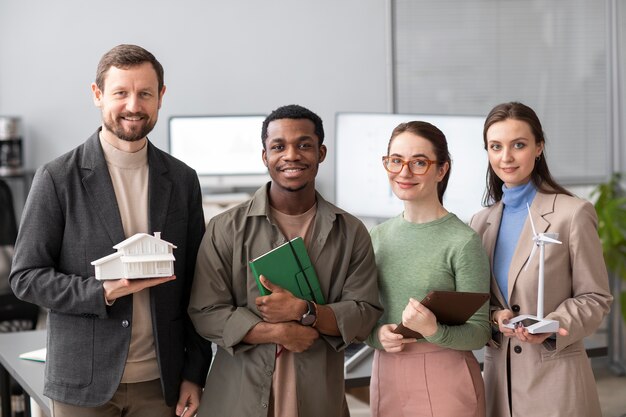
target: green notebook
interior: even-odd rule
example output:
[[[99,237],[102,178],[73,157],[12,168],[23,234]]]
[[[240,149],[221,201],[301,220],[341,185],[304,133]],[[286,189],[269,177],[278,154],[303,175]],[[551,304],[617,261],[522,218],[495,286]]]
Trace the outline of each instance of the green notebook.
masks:
[[[294,296],[321,304],[326,304],[320,287],[318,278],[308,255],[302,237],[297,237],[254,259],[249,262],[250,268],[254,275],[261,295],[267,295],[271,293],[260,283],[259,276],[263,275],[271,282],[291,292]]]

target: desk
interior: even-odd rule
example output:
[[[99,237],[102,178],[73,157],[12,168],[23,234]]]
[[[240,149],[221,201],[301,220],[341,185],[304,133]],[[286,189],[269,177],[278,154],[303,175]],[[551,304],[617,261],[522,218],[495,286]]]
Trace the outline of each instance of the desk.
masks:
[[[19,359],[19,354],[35,350],[46,346],[46,330],[9,333],[0,333],[0,395],[2,395],[2,417],[10,417],[10,407],[9,376],[13,377],[24,389],[26,393],[36,401],[45,415],[51,416],[51,412],[49,399],[43,395],[44,377],[44,364],[27,360]],[[371,369],[371,357],[362,360],[352,371],[347,373],[345,384],[347,388],[365,386],[369,384]]]
[[[2,417],[11,417],[11,402],[9,384],[9,375],[13,377],[23,388],[26,394],[25,405],[26,416],[30,416],[30,397],[35,400],[45,415],[51,416],[49,399],[43,395],[44,377],[44,364],[27,360],[19,359],[19,354],[41,348],[46,346],[46,331],[25,331],[27,332],[5,333],[0,333],[0,383],[2,399]]]

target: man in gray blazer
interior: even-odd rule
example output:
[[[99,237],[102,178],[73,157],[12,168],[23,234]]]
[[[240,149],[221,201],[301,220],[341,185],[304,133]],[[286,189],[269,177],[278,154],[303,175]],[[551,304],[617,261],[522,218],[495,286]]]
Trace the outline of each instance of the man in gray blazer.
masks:
[[[198,248],[205,229],[199,184],[195,171],[153,146],[146,137],[156,123],[164,92],[163,68],[151,53],[135,45],[118,45],[102,57],[92,89],[94,102],[102,114],[102,126],[82,145],[38,169],[23,213],[10,279],[11,286],[17,297],[49,309],[47,355],[44,394],[51,398],[54,416],[168,416],[195,413],[211,358],[210,344],[196,334],[186,312]],[[176,246],[174,276],[164,278],[96,280],[91,262],[114,252],[113,246],[139,232],[150,233],[159,232],[162,239]]]

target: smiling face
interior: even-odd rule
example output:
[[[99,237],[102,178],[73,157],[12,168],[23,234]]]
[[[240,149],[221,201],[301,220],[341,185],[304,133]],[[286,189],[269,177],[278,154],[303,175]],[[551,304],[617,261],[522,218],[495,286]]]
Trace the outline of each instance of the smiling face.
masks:
[[[158,91],[158,81],[156,71],[148,61],[139,65],[124,69],[111,66],[107,72],[104,82],[104,89],[100,90],[94,82],[92,86],[94,104],[101,109],[103,124],[102,134],[106,140],[114,145],[120,141],[131,142],[142,141],[155,126],[165,89]]]
[[[486,135],[489,162],[495,174],[503,181],[507,188],[513,187],[525,184],[530,180],[535,164],[536,159],[543,152],[543,142],[536,143],[536,139],[528,123],[515,119],[508,119],[492,124],[488,129]]]
[[[265,147],[262,153],[263,162],[267,167],[272,180],[272,191],[292,193],[303,191],[315,192],[315,180],[318,170],[318,166],[326,157],[326,147],[319,144],[319,139],[315,133],[315,124],[309,119],[278,119],[270,122],[267,128],[267,137],[265,141]]]
[[[393,193],[401,200],[408,201],[438,202],[437,184],[443,179],[448,169],[448,164],[447,162],[442,165],[433,164],[424,175],[417,175],[412,173],[407,165],[403,166],[399,173],[387,173]],[[418,158],[424,158],[429,160],[436,161],[437,159],[432,143],[426,139],[410,132],[403,132],[392,139],[389,149],[389,156],[407,161]]]

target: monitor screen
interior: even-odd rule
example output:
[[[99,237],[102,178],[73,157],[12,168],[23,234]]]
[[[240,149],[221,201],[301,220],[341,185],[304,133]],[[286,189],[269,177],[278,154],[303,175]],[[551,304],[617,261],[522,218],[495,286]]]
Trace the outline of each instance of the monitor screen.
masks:
[[[261,134],[262,125],[265,115],[238,115],[236,116],[172,116],[169,121],[169,144],[170,154],[188,165],[195,170],[199,176],[217,176],[262,175],[267,174],[267,169],[264,165],[261,158],[262,151]]]
[[[336,201],[338,206],[358,216],[384,219],[398,215],[404,210],[403,202],[392,193],[387,174],[383,167],[381,157],[386,154],[388,142],[393,129],[400,123],[415,120],[426,121],[438,127],[446,136],[452,161],[452,169],[447,189],[444,195],[444,205],[447,210],[454,213],[462,220],[468,222],[473,214],[482,209],[481,203],[485,187],[485,175],[487,167],[487,154],[483,146],[482,134],[484,117],[414,114],[338,113],[336,121]]]

